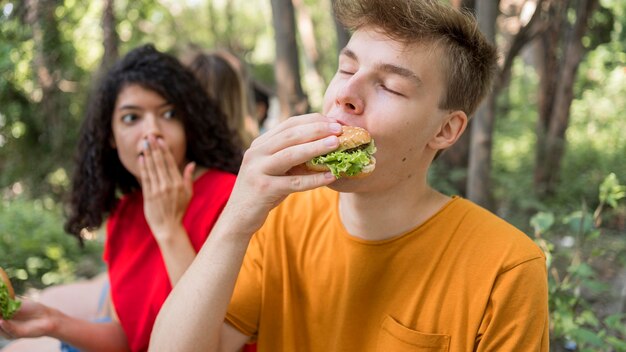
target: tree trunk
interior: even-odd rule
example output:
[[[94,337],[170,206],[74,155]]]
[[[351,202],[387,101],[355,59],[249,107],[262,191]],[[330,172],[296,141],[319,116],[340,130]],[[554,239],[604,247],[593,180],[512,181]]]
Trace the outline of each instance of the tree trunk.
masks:
[[[469,159],[467,190],[467,197],[476,203],[487,208],[491,208],[491,192],[490,183],[492,144],[492,140],[495,117],[495,92],[491,92],[479,108],[475,116],[471,126],[470,154]],[[485,34],[486,38],[495,44],[495,32],[496,20],[498,12],[498,3],[491,0],[477,0],[476,5],[477,17],[481,31]]]
[[[309,12],[302,0],[292,0],[294,7],[294,9],[297,14],[296,18],[297,18],[298,29],[304,50],[305,55],[307,59],[313,66],[317,67],[319,64],[319,54],[317,48],[313,21]]]
[[[350,37],[350,34],[343,25],[339,22],[334,14],[334,9],[333,11],[333,18],[335,26],[337,41],[337,52],[339,53],[346,46],[349,41]],[[334,4],[334,0],[330,2]]]
[[[549,36],[543,40],[543,63],[541,71],[541,79],[540,114],[537,126],[537,140],[536,161],[534,173],[534,185],[536,194],[542,197],[549,196],[555,192],[559,177],[561,163],[565,150],[566,141],[565,135],[569,122],[570,109],[574,96],[573,87],[579,65],[585,54],[585,49],[582,43],[582,39],[587,29],[589,20],[599,0],[580,0],[575,8],[576,20],[573,26],[565,33],[561,30],[566,24],[567,18],[562,14],[551,28]],[[554,9],[560,13],[565,13],[564,9]]]
[[[58,68],[60,57],[58,46],[60,42],[60,37],[54,12],[60,1],[56,0],[28,0],[27,7],[27,21],[32,27],[34,45],[35,45],[33,64],[33,68],[36,75],[38,84],[41,89],[40,108],[40,122],[37,127],[39,143],[50,148],[53,153],[60,149],[64,140],[64,121],[61,116],[59,102],[61,92],[58,87],[61,76]]]
[[[471,124],[469,148],[470,150],[466,196],[477,203],[489,208],[493,208],[490,181],[492,154],[493,134],[496,112],[496,97],[508,84],[513,61],[520,53],[523,47],[538,35],[543,28],[540,21],[544,0],[537,0],[530,18],[524,19],[520,16],[526,11],[521,7],[516,19],[518,26],[511,32],[502,34],[510,36],[507,40],[508,45],[504,52],[504,60],[498,74],[494,79],[493,89],[483,104],[478,110]],[[477,18],[482,31],[490,41],[495,42],[495,31],[499,2],[493,3],[489,1],[477,0],[476,5]],[[534,4],[526,2],[524,6]]]
[[[102,18],[104,52],[100,68],[100,72],[106,72],[118,58],[119,54],[119,38],[116,29],[116,20],[114,10],[114,0],[104,0],[104,8]]]
[[[234,21],[235,17],[235,6],[232,0],[227,0],[226,2],[225,11],[224,15],[226,20],[225,32],[223,34],[225,41],[227,49],[231,52],[238,52],[240,48],[236,48],[237,45],[235,44],[237,40],[236,37]]]
[[[534,5],[533,13],[532,15],[526,24],[523,24],[524,19],[521,18],[521,14],[525,12],[525,6],[533,7],[533,3],[528,2],[520,9],[520,13],[518,18],[519,28],[512,38],[508,39],[509,45],[505,55],[499,77],[497,77],[494,87],[494,91],[499,91],[508,85],[510,79],[512,67],[515,59],[521,52],[523,48],[545,30],[544,24],[541,20],[543,10],[542,10],[545,0],[538,0]]]
[[[309,98],[314,104],[321,107],[323,98],[322,93],[325,89],[326,83],[320,73],[320,61],[315,34],[313,21],[308,9],[302,0],[293,0],[293,2],[297,16],[298,30],[304,51],[305,72],[304,73],[305,82],[307,82],[307,87],[310,94]],[[311,94],[313,92],[319,94]]]
[[[276,49],[275,76],[280,109],[280,120],[284,120],[291,116],[302,114],[308,110],[308,103],[301,86],[300,81],[300,74],[298,48],[296,40],[296,33],[294,13],[294,7],[291,0],[271,0]]]
[[[539,44],[537,49],[539,69],[538,119],[536,125],[536,141],[534,177],[534,190],[536,194],[541,196],[546,194],[545,181],[547,173],[545,149],[546,151],[546,137],[553,106],[552,101],[556,91],[556,84],[559,78],[553,73],[557,72],[559,64],[557,54],[559,46],[559,39],[561,35],[561,25],[565,13],[565,9],[557,6],[550,6],[546,22],[546,31],[539,39]]]
[[[218,21],[220,16],[217,12],[213,1],[208,1],[208,22],[207,26],[210,32],[213,43],[216,44],[220,35],[218,31]]]

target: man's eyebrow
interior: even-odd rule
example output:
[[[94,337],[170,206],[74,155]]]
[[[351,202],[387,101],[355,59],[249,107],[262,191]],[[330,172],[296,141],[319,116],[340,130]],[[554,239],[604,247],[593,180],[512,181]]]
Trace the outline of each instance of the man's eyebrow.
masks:
[[[416,73],[406,68],[391,64],[381,63],[376,65],[377,70],[398,75],[409,79],[413,81],[418,86],[422,84],[421,80]]]
[[[356,54],[351,50],[347,48],[345,48],[340,52],[340,56],[343,55],[344,55],[356,61],[358,61],[358,58]]]
[[[418,75],[412,71],[406,68],[391,64],[383,63],[379,63],[374,67],[378,70],[384,72],[395,74],[409,79],[413,81],[418,86],[422,84],[422,82]],[[357,56],[351,49],[344,48],[339,55],[343,55],[358,62],[359,61]]]

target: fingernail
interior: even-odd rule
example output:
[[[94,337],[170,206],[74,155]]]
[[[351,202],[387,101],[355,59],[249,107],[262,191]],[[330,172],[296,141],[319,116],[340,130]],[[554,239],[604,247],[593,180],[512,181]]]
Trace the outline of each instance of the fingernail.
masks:
[[[337,145],[338,144],[338,140],[337,136],[333,136],[335,135],[327,137],[324,140],[324,145],[328,147],[332,147]]]
[[[145,150],[149,149],[149,143],[147,139],[144,139],[143,144],[143,149],[147,149]]]
[[[164,146],[165,144],[164,140],[162,139],[164,138],[157,138],[157,143],[158,141],[159,145]]]
[[[342,126],[338,123],[330,123],[329,127],[331,131],[331,132],[335,133],[343,131],[342,130]]]
[[[336,177],[330,172],[325,172],[324,175],[325,178],[328,179],[333,179]]]

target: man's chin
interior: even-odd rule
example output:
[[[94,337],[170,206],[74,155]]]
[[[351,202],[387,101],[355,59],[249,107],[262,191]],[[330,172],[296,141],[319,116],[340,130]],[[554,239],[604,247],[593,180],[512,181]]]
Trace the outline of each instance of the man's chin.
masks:
[[[329,188],[335,191],[345,193],[351,193],[363,191],[365,187],[363,187],[366,179],[344,178],[340,178],[335,181],[327,186]]]

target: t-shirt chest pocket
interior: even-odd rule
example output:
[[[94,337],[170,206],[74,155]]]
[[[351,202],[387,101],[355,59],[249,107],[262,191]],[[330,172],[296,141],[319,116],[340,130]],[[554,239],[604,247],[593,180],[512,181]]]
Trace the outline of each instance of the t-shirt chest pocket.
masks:
[[[448,335],[438,334],[428,334],[419,332],[408,328],[397,322],[394,318],[387,316],[383,322],[379,333],[376,351],[387,352],[399,352],[420,351],[445,352],[449,351],[450,339],[452,338]]]

